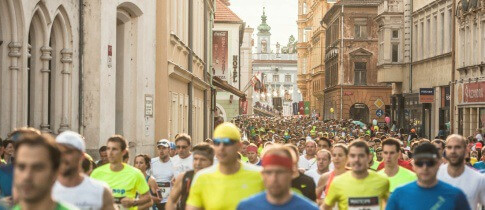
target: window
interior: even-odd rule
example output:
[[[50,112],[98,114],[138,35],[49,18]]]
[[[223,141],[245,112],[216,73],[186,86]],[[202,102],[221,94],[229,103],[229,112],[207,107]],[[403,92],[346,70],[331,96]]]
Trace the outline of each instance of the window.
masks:
[[[431,32],[430,30],[431,26],[430,19],[427,19],[426,32],[425,31],[426,35],[426,57],[431,57],[431,41],[430,36],[431,38]]]
[[[366,39],[367,37],[367,20],[364,18],[357,18],[359,19],[355,19],[354,27],[355,29],[355,33],[354,37],[357,39]]]
[[[392,62],[398,62],[399,58],[398,54],[399,50],[399,44],[392,44]]]
[[[481,31],[482,37],[481,35],[482,39],[482,45],[481,49],[482,51],[481,56],[482,56],[481,60],[485,60],[485,36],[482,35],[485,34],[485,21],[482,21],[481,23],[481,27],[482,33]]]
[[[279,75],[275,74],[274,76],[273,74],[273,82],[279,82]]]
[[[366,85],[366,62],[355,62],[354,65],[354,70],[355,74],[354,81],[354,85]]]
[[[399,38],[399,30],[392,30],[392,38],[395,39]]]
[[[443,11],[441,14],[441,25],[440,34],[441,38],[440,39],[441,43],[439,47],[441,48],[441,54],[445,53],[444,52],[445,36],[443,35],[445,35],[444,31],[445,25],[445,18],[444,20],[445,16]]]
[[[262,79],[263,83],[266,83],[267,81],[267,77],[263,72],[262,75]]]
[[[285,75],[285,82],[291,82],[291,75]]]

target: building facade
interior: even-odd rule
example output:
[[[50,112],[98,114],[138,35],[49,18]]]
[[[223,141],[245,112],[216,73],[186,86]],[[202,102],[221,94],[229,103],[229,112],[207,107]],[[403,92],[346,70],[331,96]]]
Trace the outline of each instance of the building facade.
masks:
[[[375,119],[380,122],[384,122],[385,114],[390,106],[390,101],[391,87],[378,83],[377,78],[378,34],[378,27],[375,19],[377,15],[377,7],[381,1],[341,0],[332,6],[321,21],[326,25],[325,54],[325,75],[324,106],[324,119],[353,119],[368,123]]]
[[[455,29],[456,39],[455,44],[456,48],[455,59],[455,92],[454,96],[456,108],[454,122],[455,122],[454,131],[465,136],[475,136],[476,129],[481,129],[482,134],[485,130],[485,75],[484,71],[485,67],[485,1],[481,0],[471,1],[462,0],[456,2],[456,25]]]
[[[432,1],[408,0],[403,1],[385,0],[379,6],[377,21],[379,25],[379,43],[378,82],[389,84],[393,86],[390,115],[393,121],[396,121],[397,127],[407,130],[415,128],[419,135],[434,138],[440,130],[450,133],[450,123],[451,117],[450,112],[451,102],[450,82],[452,78],[452,27],[453,21],[452,8],[452,0],[436,0]],[[429,100],[420,100],[420,95],[430,94]]]

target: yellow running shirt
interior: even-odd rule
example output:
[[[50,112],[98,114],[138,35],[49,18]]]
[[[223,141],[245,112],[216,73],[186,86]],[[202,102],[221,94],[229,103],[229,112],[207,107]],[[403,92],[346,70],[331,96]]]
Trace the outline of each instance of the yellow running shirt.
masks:
[[[382,200],[387,200],[389,193],[389,182],[387,178],[373,171],[369,170],[369,175],[363,179],[357,179],[352,176],[350,170],[339,176],[335,177],[330,186],[328,193],[325,198],[325,204],[333,207],[337,201],[340,210],[358,210],[356,209],[377,210],[384,209]]]
[[[140,194],[144,194],[149,191],[149,187],[141,171],[127,164],[123,164],[124,167],[121,171],[115,172],[110,169],[110,164],[106,164],[102,166],[97,168],[92,172],[91,177],[97,180],[105,182],[112,190],[113,197],[115,198],[115,203],[119,203],[122,198],[126,197],[134,199],[136,195],[136,193]],[[133,207],[129,210],[136,210],[138,207]]]
[[[413,172],[407,169],[400,166],[399,167],[398,172],[392,177],[388,177],[386,173],[384,171],[386,170],[384,169],[381,170],[377,173],[389,178],[390,185],[390,192],[392,193],[398,187],[407,184],[416,180],[417,178],[416,174]]]
[[[198,172],[194,177],[187,202],[187,205],[211,210],[228,209],[236,209],[236,208],[240,201],[264,190],[263,180],[260,173],[261,167],[244,163],[240,163],[241,165],[239,170],[234,174],[228,175],[222,174],[219,170],[219,164],[209,167]]]

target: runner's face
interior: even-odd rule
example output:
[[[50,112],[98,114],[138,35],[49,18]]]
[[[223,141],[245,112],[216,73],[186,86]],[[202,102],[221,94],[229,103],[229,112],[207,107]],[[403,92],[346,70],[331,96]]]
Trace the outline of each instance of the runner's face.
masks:
[[[70,176],[74,175],[80,171],[81,170],[79,170],[82,158],[82,154],[79,150],[73,149],[67,146],[62,145],[58,145],[62,155],[61,158],[60,173],[64,176]]]
[[[318,142],[318,145],[319,149],[324,149],[329,150],[330,147],[327,141],[321,140]]]
[[[250,162],[254,162],[256,161],[258,157],[257,152],[249,151],[248,153],[247,151],[247,156]]]
[[[216,146],[214,146],[216,156],[220,163],[225,164],[232,164],[237,161],[239,155],[238,152],[241,147],[242,147],[240,142],[236,142],[235,144],[231,145],[227,145],[227,146],[222,143]]]
[[[366,154],[365,149],[360,147],[351,147],[349,150],[349,162],[353,172],[360,173],[364,172],[368,169],[369,165],[370,159],[371,154]]]
[[[164,159],[170,156],[170,148],[168,147],[159,146],[157,147],[158,149],[160,159]]]
[[[439,154],[443,154],[443,151],[444,149],[441,144],[437,143],[433,143],[435,142],[431,143],[439,150]]]
[[[54,171],[47,148],[40,146],[32,146],[26,145],[20,147],[17,156],[15,163],[14,172],[15,176],[14,181],[14,187],[19,199],[31,203],[39,201],[50,195],[51,188],[57,176],[57,171]]]
[[[347,155],[346,155],[344,150],[343,149],[339,147],[334,147],[332,151],[332,160],[336,168],[341,168],[345,167],[345,166],[347,162]]]
[[[319,152],[317,154],[317,164],[318,170],[323,171],[324,169],[328,169],[329,163],[330,165],[330,160],[328,154],[329,153]]]
[[[384,145],[382,149],[383,149],[382,153],[383,159],[384,160],[386,165],[392,166],[396,166],[398,162],[399,154],[400,156],[399,152],[396,151],[395,145]]]
[[[139,169],[141,170],[139,171],[145,172],[147,170],[147,166],[144,158],[140,156],[139,156],[135,158],[134,162],[134,166]]]
[[[196,154],[194,154],[193,157],[193,167],[195,171],[199,171],[200,170],[208,167],[212,165],[212,162],[206,157],[202,155]]]
[[[306,148],[305,146],[306,152],[306,154],[311,156],[315,155],[316,151],[316,144],[313,142],[309,142],[307,143],[306,144]]]
[[[430,161],[435,161],[436,163],[435,165],[430,167],[431,166],[424,165],[420,167],[419,168],[416,164],[416,162],[420,160],[414,160],[414,170],[418,178],[418,181],[425,183],[431,183],[435,181],[436,180],[436,176],[440,165],[439,160],[435,159],[424,159]]]
[[[11,143],[7,145],[5,149],[5,154],[10,155],[8,156],[13,156],[14,154],[14,145]]]
[[[190,147],[186,140],[179,140],[176,144],[176,148],[178,153],[181,158],[187,158],[190,154]]]
[[[121,149],[121,145],[117,142],[113,142],[111,141],[107,143],[107,149],[108,161],[111,163],[115,163],[122,162],[124,153],[126,151],[122,151]]]
[[[267,189],[267,193],[271,196],[278,198],[279,198],[285,195],[289,192],[291,185],[292,175],[292,171],[285,168],[281,166],[276,166],[270,165],[272,166],[267,166],[261,171],[265,187]]]
[[[464,164],[465,155],[466,153],[466,149],[464,145],[460,140],[456,139],[451,139],[447,141],[445,149],[446,153],[446,158],[451,165],[456,166],[463,164]]]
[[[101,161],[107,162],[108,161],[107,152],[108,151],[104,151],[100,152],[100,155]]]

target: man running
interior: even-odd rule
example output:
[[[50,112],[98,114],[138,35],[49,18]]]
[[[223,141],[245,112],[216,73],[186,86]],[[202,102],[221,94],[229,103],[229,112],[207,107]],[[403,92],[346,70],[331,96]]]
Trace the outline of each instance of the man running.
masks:
[[[331,162],[331,154],[328,150],[324,149],[322,149],[317,152],[316,156],[317,162],[317,168],[306,171],[305,174],[311,177],[312,177],[315,182],[315,185],[317,185],[320,178],[323,174],[329,171],[329,166]]]
[[[61,154],[61,158],[60,173],[52,189],[52,196],[54,200],[71,204],[81,209],[85,209],[100,210],[98,209],[108,210],[115,209],[111,192],[108,186],[83,174],[81,164],[84,158],[85,144],[83,137],[77,133],[70,131],[65,131],[55,138],[57,143],[58,143]]]
[[[416,147],[414,151],[414,167],[418,180],[395,189],[387,203],[386,210],[399,210],[430,209],[440,210],[444,209],[455,210],[469,210],[470,208],[465,195],[461,190],[437,179],[437,173],[439,169],[441,158],[437,148],[432,144],[426,142]]]
[[[171,210],[176,209],[181,210],[185,210],[187,198],[188,198],[190,190],[190,186],[193,180],[194,174],[203,169],[213,165],[214,157],[214,150],[211,145],[205,143],[197,145],[193,149],[193,166],[194,170],[188,171],[181,174],[176,178],[174,186],[171,191],[166,205],[166,209]]]
[[[311,169],[317,168],[316,159],[315,157],[317,146],[316,142],[312,140],[307,140],[305,143],[305,151],[306,153],[301,155],[299,158],[298,164],[298,168],[301,168],[307,171]]]
[[[164,209],[166,204],[168,200],[169,195],[172,188],[172,182],[175,176],[175,168],[173,162],[170,157],[170,143],[167,139],[163,139],[157,142],[157,148],[160,155],[151,159],[152,176],[154,177],[159,187],[160,192],[158,192],[160,197],[162,198],[161,202],[155,204],[158,209]],[[181,143],[179,140],[179,146]]]
[[[264,190],[264,186],[259,167],[239,162],[238,159],[238,152],[242,146],[241,143],[241,135],[239,130],[234,124],[226,122],[219,125],[214,131],[213,141],[215,146],[215,152],[219,163],[208,168],[201,170],[196,174],[192,183],[187,203],[187,210],[202,209],[235,209],[240,201]]]
[[[14,182],[14,190],[16,194],[16,199],[18,199],[18,203],[12,210],[26,210],[49,209],[62,210],[77,209],[76,207],[54,201],[51,196],[51,190],[53,185],[56,180],[60,164],[61,154],[55,142],[50,136],[31,133],[20,136],[18,143],[16,141],[14,168],[15,177]]]
[[[261,166],[261,160],[258,155],[258,147],[254,144],[251,143],[246,149],[247,151],[248,163],[255,165]]]
[[[183,134],[179,134],[175,140],[176,148],[178,154],[171,158],[173,165],[175,168],[175,172],[174,176],[175,178],[178,174],[183,173],[190,170],[193,170],[193,157],[190,151],[191,149],[191,138],[188,134],[182,133]]]
[[[385,163],[385,168],[377,173],[385,176],[389,178],[390,186],[389,192],[390,190],[391,194],[397,187],[411,182],[416,180],[417,178],[414,172],[408,170],[398,165],[398,159],[401,155],[400,144],[397,139],[389,138],[382,142],[382,150],[383,159]]]
[[[127,151],[127,143],[123,136],[118,135],[114,135],[107,140],[107,151],[109,163],[97,168],[92,172],[91,177],[104,182],[111,188],[115,202],[119,209],[125,209],[136,210],[139,205],[140,208],[152,206],[152,201],[149,192],[149,187],[141,171],[127,164],[123,163],[123,157]],[[137,193],[139,194],[139,199],[135,198]]]
[[[280,145],[273,145],[264,154],[262,163],[263,169],[262,174],[266,191],[251,197],[241,202],[236,209],[241,210],[251,210],[255,209],[268,210],[273,209],[292,210],[296,209],[315,210],[319,209],[316,205],[306,198],[291,191],[291,182],[293,173],[297,172],[295,167],[293,167],[291,153],[288,148],[286,148]]]
[[[324,209],[331,210],[337,201],[339,209],[382,209],[384,205],[385,200],[387,200],[389,193],[389,183],[388,179],[368,169],[369,160],[373,157],[366,142],[360,140],[356,140],[351,143],[349,147],[348,159],[352,170],[334,178],[331,184],[328,193],[325,198],[324,205]]]
[[[102,146],[101,148],[100,146],[99,152],[98,150],[100,156],[100,160],[96,161],[96,166],[99,167],[103,165],[108,163],[107,152],[107,148],[106,146]]]
[[[446,151],[446,157],[448,164],[445,164],[440,167],[437,176],[439,180],[449,184],[462,190],[467,197],[470,208],[473,210],[477,209],[478,204],[485,205],[485,176],[469,167],[465,167],[465,157],[467,149],[465,139],[461,135],[455,134],[451,134],[446,140],[445,153]]]

